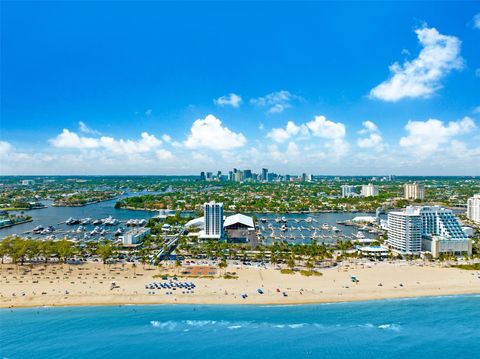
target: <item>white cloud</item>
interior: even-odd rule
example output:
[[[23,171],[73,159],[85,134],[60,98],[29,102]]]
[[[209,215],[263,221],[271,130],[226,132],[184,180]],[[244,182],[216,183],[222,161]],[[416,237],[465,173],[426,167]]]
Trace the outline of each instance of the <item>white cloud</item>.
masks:
[[[326,117],[321,115],[322,116],[317,116],[311,121],[306,124],[306,125],[311,131],[313,135],[319,137],[329,139],[342,139],[346,133],[346,129],[344,124],[339,122],[334,122],[326,119]]]
[[[159,149],[161,150],[156,151],[156,155],[158,159],[163,160],[168,160],[173,158],[173,156],[172,152],[169,151],[164,149]]]
[[[99,141],[97,138],[87,137],[83,137],[74,132],[70,132],[68,129],[63,129],[62,133],[55,138],[50,140],[51,144],[56,147],[65,148],[90,149],[99,147]]]
[[[409,135],[400,139],[400,146],[410,150],[418,156],[423,157],[427,157],[439,150],[440,146],[449,143],[452,137],[470,132],[476,127],[474,122],[470,117],[465,117],[461,120],[457,121],[452,121],[447,124],[437,119],[430,119],[426,121],[409,121],[405,127]],[[456,142],[456,146],[458,149],[458,142]]]
[[[170,143],[172,140],[171,136],[167,135],[169,134],[165,134],[163,135],[162,136],[162,140],[168,143]]]
[[[13,148],[11,144],[5,141],[0,141],[0,158],[5,156],[9,154],[12,150]]]
[[[193,124],[190,131],[191,131],[189,135],[184,143],[187,148],[206,148],[214,150],[226,150],[241,147],[246,143],[246,139],[242,133],[236,133],[227,128],[222,126],[222,121],[213,115],[209,114],[203,119],[197,119]]]
[[[86,125],[83,121],[79,121],[79,124],[78,122],[80,132],[88,134],[99,135],[100,133],[100,132],[93,129],[92,129]]]
[[[474,22],[474,28],[479,29],[480,29],[480,13],[479,13],[475,15],[473,20]]]
[[[415,31],[417,35],[419,42],[423,47],[417,58],[412,61],[405,61],[402,65],[395,63],[389,68],[392,73],[392,77],[374,88],[370,92],[371,97],[380,99],[386,101],[396,101],[406,98],[428,97],[441,87],[440,80],[453,70],[463,68],[463,60],[460,55],[461,40],[454,36],[442,35],[434,28],[430,28],[424,27]]]
[[[473,111],[473,113],[477,113],[475,114],[480,113],[480,106],[477,106]]]
[[[148,116],[150,116],[152,114],[153,110],[152,109],[148,109],[145,111],[145,115]]]
[[[270,138],[279,143],[283,142],[300,133],[308,136],[308,128],[304,125],[297,126],[293,121],[288,121],[286,128],[273,128],[266,136]]]
[[[292,107],[291,103],[295,100],[302,100],[302,97],[289,93],[291,92],[284,90],[279,91],[271,93],[263,97],[254,98],[249,102],[257,106],[264,107],[268,107],[268,113],[281,113],[286,109]]]
[[[126,154],[143,153],[148,152],[160,146],[161,142],[156,137],[145,132],[142,133],[140,140],[136,141],[123,139],[117,140],[111,137],[103,136],[99,138],[79,136],[77,133],[69,131],[68,129],[63,129],[62,133],[50,140],[50,143],[57,148],[78,149],[82,150],[89,149],[96,149],[103,148],[113,153],[122,154]]]
[[[362,123],[363,129],[358,132],[361,134],[368,134],[368,137],[360,138],[357,141],[357,145],[362,148],[371,148],[375,147],[380,148],[382,141],[382,137],[378,128],[376,124],[371,121],[367,120]]]
[[[230,94],[222,96],[217,99],[214,99],[214,103],[219,106],[231,106],[235,108],[237,108],[241,106],[242,100],[241,96],[238,95],[234,93],[230,93]]]

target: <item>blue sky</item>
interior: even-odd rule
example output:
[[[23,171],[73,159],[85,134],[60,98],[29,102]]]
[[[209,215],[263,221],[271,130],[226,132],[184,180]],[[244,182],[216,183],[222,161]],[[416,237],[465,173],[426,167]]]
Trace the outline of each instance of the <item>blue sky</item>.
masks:
[[[195,3],[126,2],[45,3],[37,2],[1,2],[1,94],[0,170],[2,174],[191,174],[203,170],[227,170],[233,167],[258,169],[265,167],[283,173],[345,174],[480,175],[480,2],[296,3],[253,2]]]

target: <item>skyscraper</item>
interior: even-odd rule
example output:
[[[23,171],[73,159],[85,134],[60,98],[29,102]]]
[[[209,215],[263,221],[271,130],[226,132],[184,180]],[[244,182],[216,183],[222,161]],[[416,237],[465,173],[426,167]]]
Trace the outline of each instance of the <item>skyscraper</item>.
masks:
[[[408,200],[414,200],[418,199],[423,200],[424,198],[424,185],[422,184],[417,183],[413,182],[415,183],[408,183],[404,184],[404,198]]]
[[[480,223],[480,194],[475,194],[474,196],[468,199],[467,204],[467,218],[475,222]]]
[[[223,238],[224,230],[223,226],[224,218],[223,211],[224,213],[224,208],[223,203],[217,203],[213,201],[204,204],[204,225],[205,223],[204,233],[201,238],[210,239],[219,239]]]
[[[206,177],[205,174],[206,173],[202,171],[200,174],[200,179],[201,181],[205,181]]]
[[[262,181],[265,181],[265,183],[268,179],[268,169],[264,168],[262,168]]]

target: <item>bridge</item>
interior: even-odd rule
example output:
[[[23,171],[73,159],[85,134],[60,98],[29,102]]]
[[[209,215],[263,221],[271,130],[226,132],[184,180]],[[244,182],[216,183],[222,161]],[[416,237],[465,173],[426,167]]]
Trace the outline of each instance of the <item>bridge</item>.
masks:
[[[182,229],[179,233],[174,236],[170,241],[163,245],[161,249],[158,250],[156,254],[153,255],[151,259],[151,263],[154,264],[156,260],[161,260],[164,255],[169,254],[171,253],[173,249],[177,246],[179,238],[179,237],[185,233],[185,229]],[[166,249],[167,253],[164,253]]]

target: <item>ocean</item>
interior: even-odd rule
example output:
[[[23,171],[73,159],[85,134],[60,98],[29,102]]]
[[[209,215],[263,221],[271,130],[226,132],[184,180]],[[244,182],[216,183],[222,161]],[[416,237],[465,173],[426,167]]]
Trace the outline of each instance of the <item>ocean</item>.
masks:
[[[0,309],[0,358],[168,358],[404,358],[426,358],[480,357],[480,295],[437,297],[295,306],[251,306],[175,305],[43,308]]]

